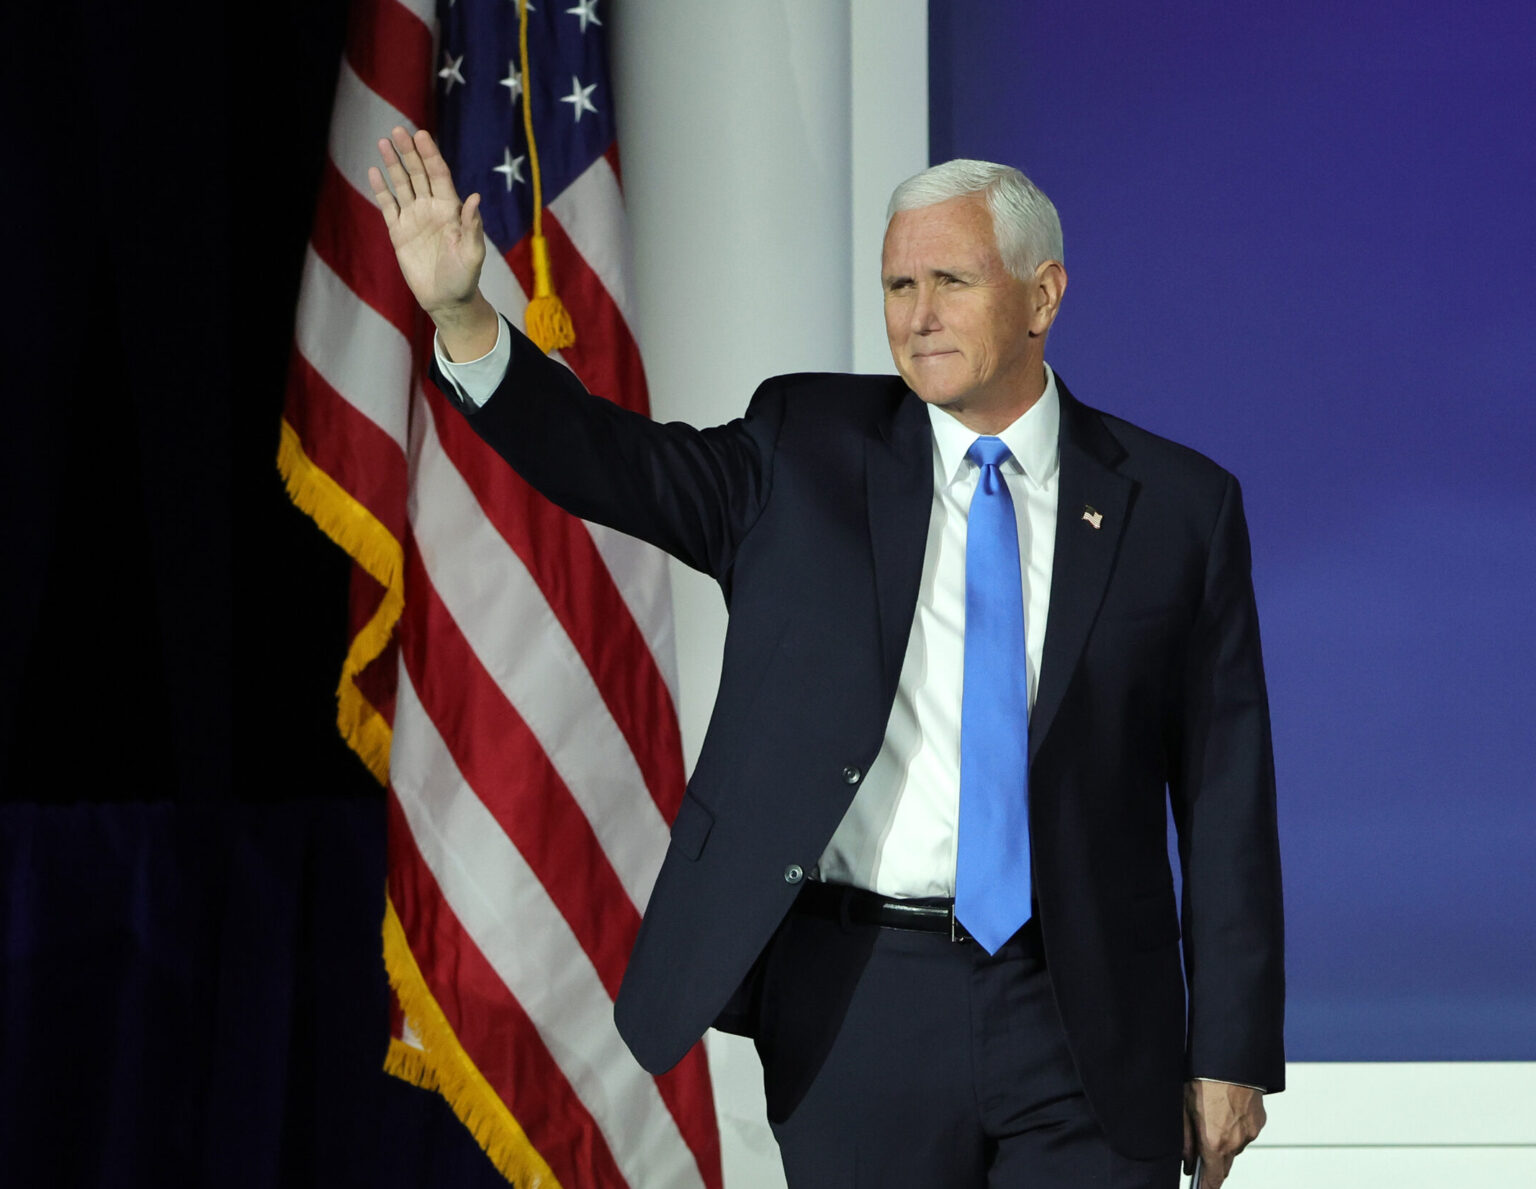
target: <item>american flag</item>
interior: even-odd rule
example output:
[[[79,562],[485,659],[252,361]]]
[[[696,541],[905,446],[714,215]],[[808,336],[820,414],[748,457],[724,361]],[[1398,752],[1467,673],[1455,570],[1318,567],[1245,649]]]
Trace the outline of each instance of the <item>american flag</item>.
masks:
[[[575,324],[576,342],[561,356],[588,388],[644,413],[649,405],[634,326],[601,0],[541,0],[528,8],[528,79],[520,68],[517,3],[506,0],[451,0],[437,13],[430,0],[355,0],[337,90],[328,155],[300,295],[279,462],[294,500],[354,557],[350,645],[338,691],[342,732],[388,787],[389,869],[384,955],[400,1011],[387,1068],[444,1094],[505,1174],[520,1187],[721,1186],[719,1143],[703,1047],[663,1078],[642,1072],[616,1033],[611,1008],[683,790],[670,600],[663,558],[648,547],[555,510],[494,456],[425,376],[432,331],[405,287],[366,179],[378,138],[395,125],[436,128],[460,194],[480,191],[489,250],[481,290],[517,325],[532,293],[530,160],[520,105],[531,101],[554,283]]]

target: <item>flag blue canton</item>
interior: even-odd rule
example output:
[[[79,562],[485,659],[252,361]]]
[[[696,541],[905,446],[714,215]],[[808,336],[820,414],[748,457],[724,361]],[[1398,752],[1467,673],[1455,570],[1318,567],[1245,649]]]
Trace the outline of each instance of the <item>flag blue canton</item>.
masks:
[[[438,11],[442,40],[434,70],[440,144],[461,194],[482,193],[482,215],[489,238],[504,253],[532,230],[532,172],[521,108],[529,93],[520,78],[517,0],[440,0]],[[608,150],[616,135],[604,29],[604,0],[535,0],[528,13],[532,114],[546,206]]]

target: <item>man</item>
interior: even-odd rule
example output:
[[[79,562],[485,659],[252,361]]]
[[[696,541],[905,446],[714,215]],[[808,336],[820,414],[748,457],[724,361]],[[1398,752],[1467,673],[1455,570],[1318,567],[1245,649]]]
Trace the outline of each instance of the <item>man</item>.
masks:
[[[1282,1089],[1282,926],[1268,715],[1238,484],[1209,460],[1076,402],[1042,357],[1066,287],[1055,208],[1017,170],[955,161],[910,178],[894,195],[881,266],[896,377],[784,376],[763,383],[743,419],[711,430],[656,424],[592,396],[496,315],[476,287],[484,250],[474,195],[461,204],[430,136],[394,130],[370,179],[409,285],[438,327],[436,376],[481,434],[532,484],[570,512],[645,538],[718,579],[731,609],[718,700],[615,1010],[619,1028],[646,1069],[670,1068],[711,1023],[753,1035],[763,1056],[769,1111],[791,1185],[1173,1186],[1196,1155],[1212,1188],[1263,1124],[1262,1092]],[[1184,872],[1183,949],[1164,841],[1165,797],[1172,796]]]

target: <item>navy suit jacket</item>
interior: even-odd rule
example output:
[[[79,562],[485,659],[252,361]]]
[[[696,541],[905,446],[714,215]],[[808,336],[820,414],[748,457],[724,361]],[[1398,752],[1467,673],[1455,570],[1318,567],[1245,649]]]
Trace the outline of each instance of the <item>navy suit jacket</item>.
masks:
[[[1283,931],[1270,733],[1245,523],[1237,481],[1207,458],[1077,402],[1058,377],[1061,402],[1059,511],[1043,663],[1030,728],[1030,817],[1036,904],[1054,992],[1086,1094],[1114,1146],[1132,1156],[1165,1155],[1180,1144],[1180,1083],[1192,1075],[1282,1089]],[[567,511],[647,540],[719,580],[730,610],[718,699],[615,1008],[618,1028],[642,1065],[655,1073],[672,1067],[732,1001],[799,891],[796,874],[815,865],[882,744],[916,603],[933,495],[931,428],[923,403],[896,377],[801,374],[766,380],[741,419],[711,430],[652,422],[587,393],[571,374],[518,335],[507,377],[470,423],[527,481]],[[1166,847],[1167,800],[1171,796],[1184,878],[1182,934]]]

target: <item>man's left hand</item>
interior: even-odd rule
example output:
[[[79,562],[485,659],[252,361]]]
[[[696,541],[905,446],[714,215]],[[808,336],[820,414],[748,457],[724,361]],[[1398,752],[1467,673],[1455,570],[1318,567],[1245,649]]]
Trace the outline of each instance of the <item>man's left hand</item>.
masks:
[[[1214,1081],[1192,1081],[1185,1084],[1183,1160],[1184,1173],[1192,1173],[1197,1154],[1203,1161],[1201,1189],[1218,1189],[1226,1179],[1234,1159],[1259,1133],[1266,1121],[1262,1092],[1249,1087]]]

